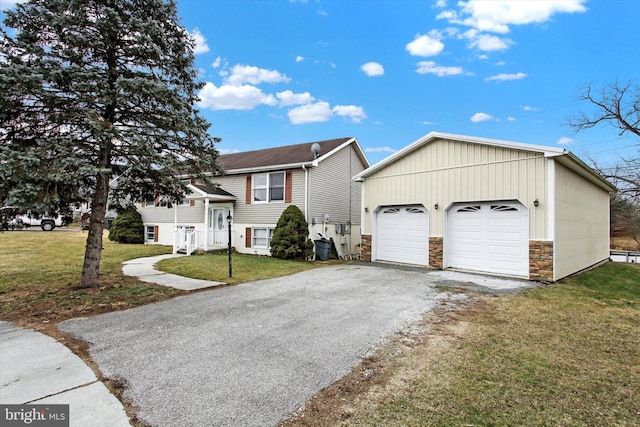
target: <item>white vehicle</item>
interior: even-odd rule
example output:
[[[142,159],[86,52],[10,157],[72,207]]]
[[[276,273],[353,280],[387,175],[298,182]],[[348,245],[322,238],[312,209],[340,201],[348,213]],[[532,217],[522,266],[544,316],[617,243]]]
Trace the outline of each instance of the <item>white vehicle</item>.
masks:
[[[18,229],[24,227],[39,226],[44,231],[50,231],[58,227],[62,227],[66,224],[62,216],[59,215],[55,217],[45,216],[39,218],[31,215],[29,212],[25,214],[19,214],[13,217],[9,222],[9,227]],[[14,210],[17,208],[9,207],[2,207],[3,210]]]

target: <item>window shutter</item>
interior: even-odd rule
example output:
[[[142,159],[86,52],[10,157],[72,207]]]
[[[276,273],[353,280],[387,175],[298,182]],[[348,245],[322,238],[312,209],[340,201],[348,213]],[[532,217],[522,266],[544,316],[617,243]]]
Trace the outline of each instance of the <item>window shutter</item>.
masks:
[[[190,199],[189,202],[189,206],[195,206],[195,201],[194,199]]]
[[[251,204],[252,202],[252,186],[251,175],[248,175],[246,181],[246,204]],[[251,246],[246,246],[249,247]]]
[[[245,247],[247,248],[251,248],[252,232],[252,231],[251,227],[246,227],[245,234]]]
[[[154,242],[158,242],[159,227],[160,226],[156,225],[154,227]]]
[[[285,177],[285,203],[291,203],[292,195],[292,172],[286,172]]]

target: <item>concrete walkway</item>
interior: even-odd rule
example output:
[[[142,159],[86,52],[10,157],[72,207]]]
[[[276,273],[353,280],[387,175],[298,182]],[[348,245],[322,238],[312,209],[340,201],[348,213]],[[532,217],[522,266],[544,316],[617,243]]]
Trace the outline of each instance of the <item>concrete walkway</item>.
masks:
[[[93,371],[77,356],[70,351],[67,347],[48,336],[30,329],[19,328],[8,322],[0,321],[0,404],[69,404],[70,426],[116,427],[121,426],[130,426],[129,418],[120,402],[95,375]],[[4,414],[0,414],[0,426],[2,422]]]
[[[195,290],[209,288],[226,284],[222,282],[209,281],[184,277],[173,274],[163,272],[155,268],[155,264],[162,260],[172,258],[187,256],[180,254],[168,254],[164,255],[134,259],[124,262],[122,270],[125,275],[136,277],[140,280],[149,283],[172,287],[183,290]]]

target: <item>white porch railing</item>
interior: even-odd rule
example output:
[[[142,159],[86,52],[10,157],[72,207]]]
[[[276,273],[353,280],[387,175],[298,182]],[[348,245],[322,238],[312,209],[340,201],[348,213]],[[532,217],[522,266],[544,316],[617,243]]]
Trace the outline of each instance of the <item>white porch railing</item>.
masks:
[[[194,251],[200,249],[205,250],[210,250],[223,249],[228,247],[228,230],[199,230],[183,228],[179,228],[174,231],[174,235],[173,254],[177,253],[183,249],[187,255],[191,255]]]

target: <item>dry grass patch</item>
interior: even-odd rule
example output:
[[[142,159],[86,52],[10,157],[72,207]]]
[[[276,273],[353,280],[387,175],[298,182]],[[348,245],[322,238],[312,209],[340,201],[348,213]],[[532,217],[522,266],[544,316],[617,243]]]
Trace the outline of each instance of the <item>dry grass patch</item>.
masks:
[[[362,382],[363,367],[372,362],[367,360],[349,376],[314,398],[301,413],[287,424],[292,425],[490,426],[537,425],[572,426],[599,425],[633,426],[640,424],[640,314],[640,267],[610,263],[595,270],[543,288],[534,289],[515,296],[495,297],[477,297],[455,312],[441,310],[425,317],[425,334],[412,338],[414,344],[403,346],[401,337],[377,353],[377,374]],[[339,391],[359,381],[360,387],[354,393]]]

